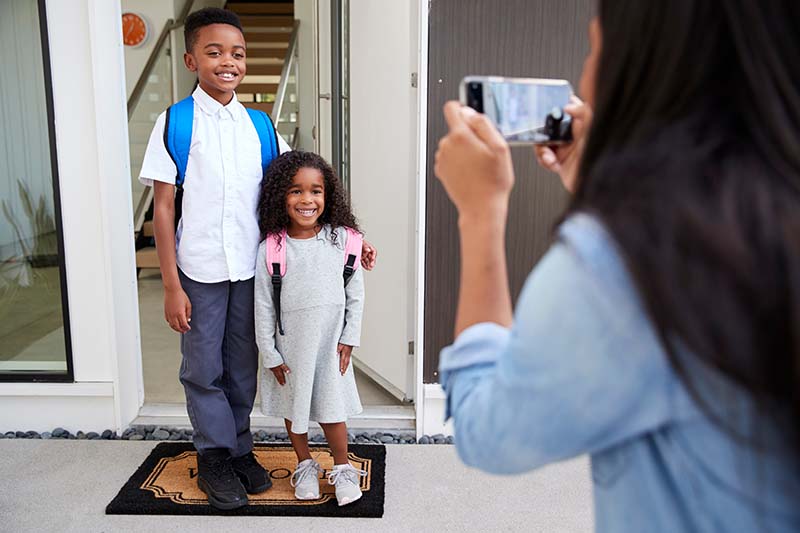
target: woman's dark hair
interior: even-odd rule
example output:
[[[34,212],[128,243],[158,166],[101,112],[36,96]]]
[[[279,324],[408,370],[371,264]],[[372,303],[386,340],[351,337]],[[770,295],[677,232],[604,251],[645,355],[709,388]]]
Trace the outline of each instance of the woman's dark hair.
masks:
[[[719,422],[733,419],[730,402],[716,393],[711,375],[721,375],[750,393],[761,413],[780,418],[796,454],[800,455],[800,181],[800,3],[795,0],[600,0],[599,19],[602,30],[602,49],[597,70],[594,118],[584,151],[578,187],[567,213],[582,211],[597,215],[613,235],[674,369],[706,412]],[[716,372],[697,372],[698,367]]]
[[[290,221],[286,208],[286,195],[294,177],[301,168],[309,168],[319,170],[323,177],[325,192],[325,206],[322,214],[318,220],[321,225],[328,224],[332,227],[331,239],[337,244],[337,228],[348,227],[360,231],[357,221],[352,212],[343,187],[331,166],[320,156],[314,153],[299,151],[289,151],[275,158],[269,166],[262,181],[257,211],[262,240],[269,234],[278,234],[289,226]]]
[[[240,20],[237,14],[228,10],[219,8],[207,7],[194,12],[188,15],[185,21],[184,28],[184,39],[186,52],[191,53],[196,42],[199,29],[214,24],[227,24],[235,27],[244,33]]]

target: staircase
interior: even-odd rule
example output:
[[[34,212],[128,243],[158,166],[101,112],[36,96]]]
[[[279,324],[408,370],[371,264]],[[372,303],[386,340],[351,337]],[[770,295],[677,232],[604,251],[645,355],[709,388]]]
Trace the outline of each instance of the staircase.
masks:
[[[247,107],[264,111],[270,115],[280,134],[289,145],[294,147],[298,121],[296,63],[285,65],[295,24],[293,2],[282,0],[239,0],[226,3],[225,8],[236,13],[241,20],[247,45],[247,73],[236,92],[238,100]],[[142,269],[158,269],[159,265],[155,247],[152,220],[152,206],[147,210],[142,227],[136,236],[136,259],[137,273]],[[282,75],[285,79],[281,89]]]

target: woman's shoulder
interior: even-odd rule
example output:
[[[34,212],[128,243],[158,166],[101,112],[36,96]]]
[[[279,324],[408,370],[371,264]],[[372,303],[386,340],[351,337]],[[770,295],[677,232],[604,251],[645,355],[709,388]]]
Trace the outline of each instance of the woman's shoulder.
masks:
[[[565,280],[571,285],[581,285],[584,291],[598,301],[604,301],[609,311],[629,306],[636,313],[641,312],[641,301],[634,280],[628,268],[622,251],[612,233],[602,219],[592,214],[581,212],[570,216],[558,228],[556,242],[541,263],[549,266],[541,271],[552,283],[554,279]]]
[[[564,221],[558,229],[558,244],[564,247],[580,266],[594,276],[608,280],[612,279],[627,285],[629,280],[626,266],[620,250],[613,236],[600,218],[594,215],[581,212],[573,215]]]

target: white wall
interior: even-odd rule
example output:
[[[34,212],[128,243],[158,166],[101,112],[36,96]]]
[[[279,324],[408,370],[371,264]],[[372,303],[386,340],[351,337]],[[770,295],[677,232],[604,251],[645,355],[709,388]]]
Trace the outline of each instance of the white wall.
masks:
[[[124,53],[126,89],[126,95],[129,97],[154,47],[155,43],[167,20],[175,17],[176,4],[182,5],[182,0],[131,0],[121,0],[122,12],[133,12],[142,16],[149,26],[150,33],[146,41],[138,47],[124,46]]]
[[[417,12],[414,3],[387,0],[350,0],[350,17],[351,192],[354,208],[369,241],[379,249],[378,267],[366,276],[366,311],[362,332],[362,345],[355,356],[411,399],[414,395],[414,357],[408,354],[408,342],[414,339],[415,279],[416,236],[414,230],[416,222],[417,156],[417,90],[411,86],[411,74],[417,70]]]

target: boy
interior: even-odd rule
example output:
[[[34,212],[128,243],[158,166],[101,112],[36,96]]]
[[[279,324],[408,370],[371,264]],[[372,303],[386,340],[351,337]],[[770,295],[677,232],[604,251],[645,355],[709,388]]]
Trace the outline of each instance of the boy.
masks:
[[[154,227],[164,291],[165,318],[173,329],[181,333],[182,362],[179,376],[185,390],[187,409],[194,430],[193,441],[198,453],[198,484],[214,507],[227,510],[247,505],[247,493],[261,493],[272,485],[268,474],[255,458],[249,420],[256,392],[258,357],[254,328],[254,278],[256,257],[260,236],[256,215],[259,187],[263,174],[260,138],[249,115],[234,93],[246,73],[246,45],[239,17],[229,11],[209,7],[188,15],[185,25],[185,66],[198,75],[198,86],[193,93],[194,107],[191,141],[186,168],[181,217],[176,234],[174,201],[177,167],[165,144],[166,111],[157,118],[143,161],[140,181],[155,188]],[[365,242],[363,256],[366,269],[373,267],[377,251]],[[280,154],[291,149],[277,136]]]

